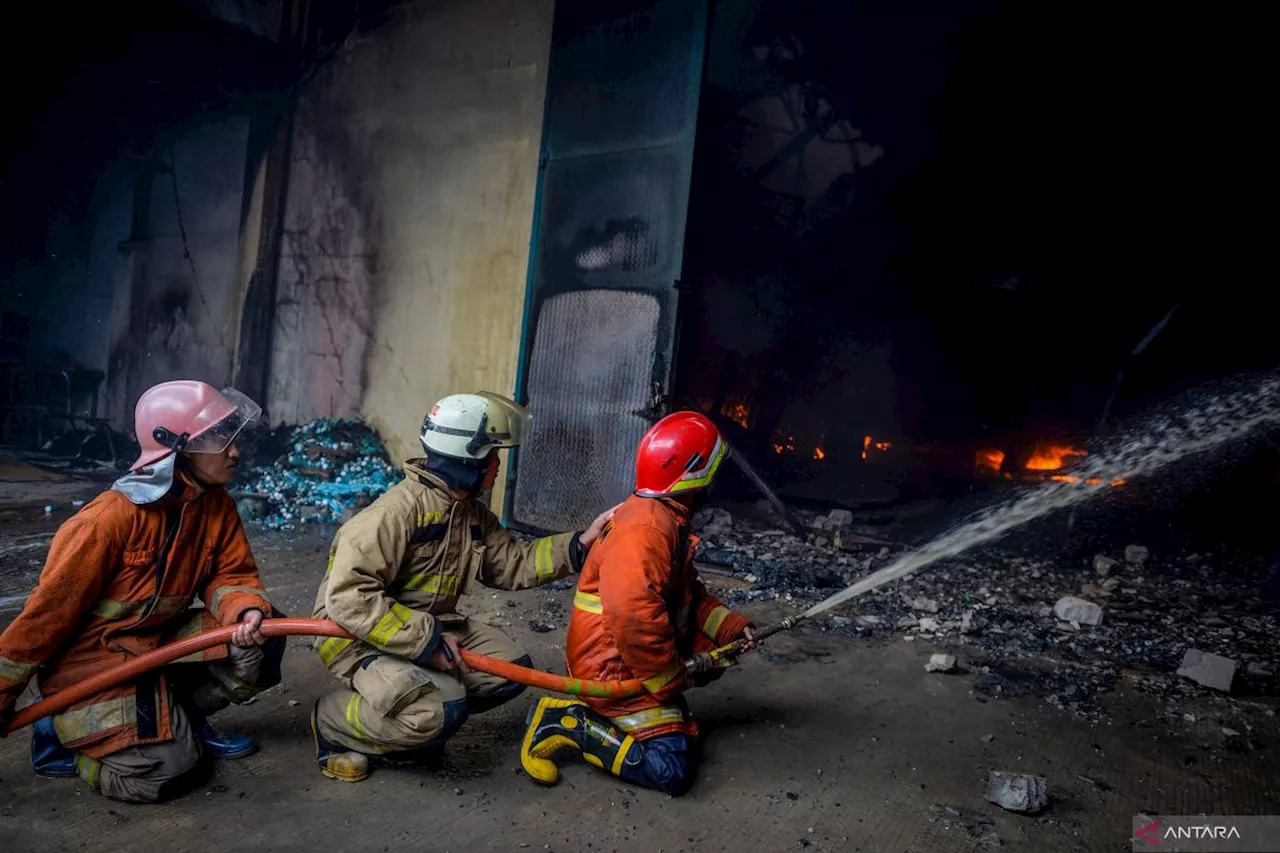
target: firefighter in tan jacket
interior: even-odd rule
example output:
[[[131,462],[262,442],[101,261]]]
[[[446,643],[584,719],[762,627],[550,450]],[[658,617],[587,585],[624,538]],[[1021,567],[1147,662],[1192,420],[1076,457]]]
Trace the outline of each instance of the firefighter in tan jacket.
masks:
[[[497,449],[518,445],[530,426],[529,412],[509,399],[484,393],[451,395],[438,402],[424,419],[422,441],[427,457],[407,462],[405,479],[339,529],[331,546],[328,569],[317,595],[313,616],[333,619],[359,640],[317,638],[316,647],[323,663],[344,686],[318,699],[311,719],[319,765],[326,776],[348,782],[363,781],[370,773],[371,757],[384,764],[419,763],[438,758],[442,745],[470,715],[496,707],[521,693],[523,685],[465,668],[460,648],[530,667],[530,657],[501,631],[456,613],[459,597],[481,586],[516,591],[556,580],[581,570],[589,547],[613,513],[607,510],[584,532],[553,535],[527,544],[508,533],[477,497],[493,486],[499,469]]]

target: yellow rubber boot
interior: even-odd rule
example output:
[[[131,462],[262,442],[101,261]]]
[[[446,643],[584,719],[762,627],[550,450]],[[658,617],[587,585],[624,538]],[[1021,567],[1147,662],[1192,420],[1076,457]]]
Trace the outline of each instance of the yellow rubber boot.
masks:
[[[326,777],[349,783],[363,782],[370,774],[371,763],[368,756],[360,752],[345,750],[327,741],[320,732],[317,717],[318,702],[311,715],[311,724],[316,750],[317,763]]]
[[[559,780],[559,771],[551,757],[568,746],[579,750],[586,762],[618,776],[626,759],[636,745],[632,737],[623,733],[606,718],[592,711],[581,701],[543,697],[530,710],[521,750],[521,765],[529,776],[540,784],[553,785]]]

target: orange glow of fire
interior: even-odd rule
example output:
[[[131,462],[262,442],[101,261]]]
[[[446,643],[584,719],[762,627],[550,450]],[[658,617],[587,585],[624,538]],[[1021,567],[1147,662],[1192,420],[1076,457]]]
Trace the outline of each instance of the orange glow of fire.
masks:
[[[731,405],[726,405],[722,410],[722,414],[745,429],[749,427],[749,422],[750,410],[745,404],[739,403]]]
[[[781,454],[785,452],[790,452],[795,450],[795,440],[794,436],[782,434],[775,434],[775,439],[773,443],[773,447],[776,454]]]
[[[1025,466],[1028,471],[1054,471],[1062,469],[1069,461],[1087,456],[1087,451],[1060,445],[1050,444],[1042,444],[1036,446]]]
[[[868,458],[870,453],[873,449],[882,452],[889,450],[892,446],[891,442],[875,440],[871,435],[865,435],[863,443],[863,449],[860,455],[864,460]]]
[[[995,449],[979,450],[976,459],[977,468],[989,470],[994,473],[999,473],[1003,465],[1005,458],[1005,453],[1001,450]]]
[[[1039,443],[1025,465],[1025,473],[1015,478],[1030,481],[1046,481],[1072,483],[1084,483],[1090,485],[1105,485],[1108,481],[1098,477],[1085,478],[1077,475],[1058,473],[1050,474],[1046,472],[1058,471],[1075,460],[1088,456],[1087,451],[1062,445]],[[984,449],[977,452],[975,461],[978,469],[1012,480],[1016,476],[1001,469],[1006,459],[1005,451],[997,449]],[[1116,487],[1126,484],[1126,479],[1116,478],[1109,482],[1109,486]]]
[[[826,454],[822,447],[819,446],[814,449],[813,459],[818,460],[822,460],[826,458]]]

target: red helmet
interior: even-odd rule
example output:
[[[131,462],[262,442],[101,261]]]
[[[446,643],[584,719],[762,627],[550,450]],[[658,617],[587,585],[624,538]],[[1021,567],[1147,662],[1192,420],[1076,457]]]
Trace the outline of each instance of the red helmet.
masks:
[[[691,411],[680,411],[661,419],[642,438],[637,452],[635,494],[645,497],[663,497],[710,486],[727,452],[727,446],[714,424],[702,414]]]
[[[195,453],[220,453],[231,443],[245,426],[260,415],[261,407],[235,389],[225,389],[221,392],[203,382],[191,380],[179,380],[159,384],[144,392],[135,409],[135,434],[141,446],[141,454],[130,470],[136,471],[154,464],[179,451]]]

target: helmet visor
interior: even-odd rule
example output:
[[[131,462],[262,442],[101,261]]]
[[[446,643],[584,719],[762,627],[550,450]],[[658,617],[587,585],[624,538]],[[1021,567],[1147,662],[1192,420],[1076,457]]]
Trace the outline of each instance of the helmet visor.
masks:
[[[527,408],[504,396],[482,391],[478,395],[484,397],[488,403],[487,410],[485,443],[494,447],[514,447],[526,440],[532,428],[532,414]]]
[[[234,441],[244,428],[261,416],[261,407],[247,396],[232,388],[226,388],[221,392],[225,398],[235,406],[233,411],[214,425],[189,439],[183,450],[189,453],[203,453],[216,454],[221,453]]]

